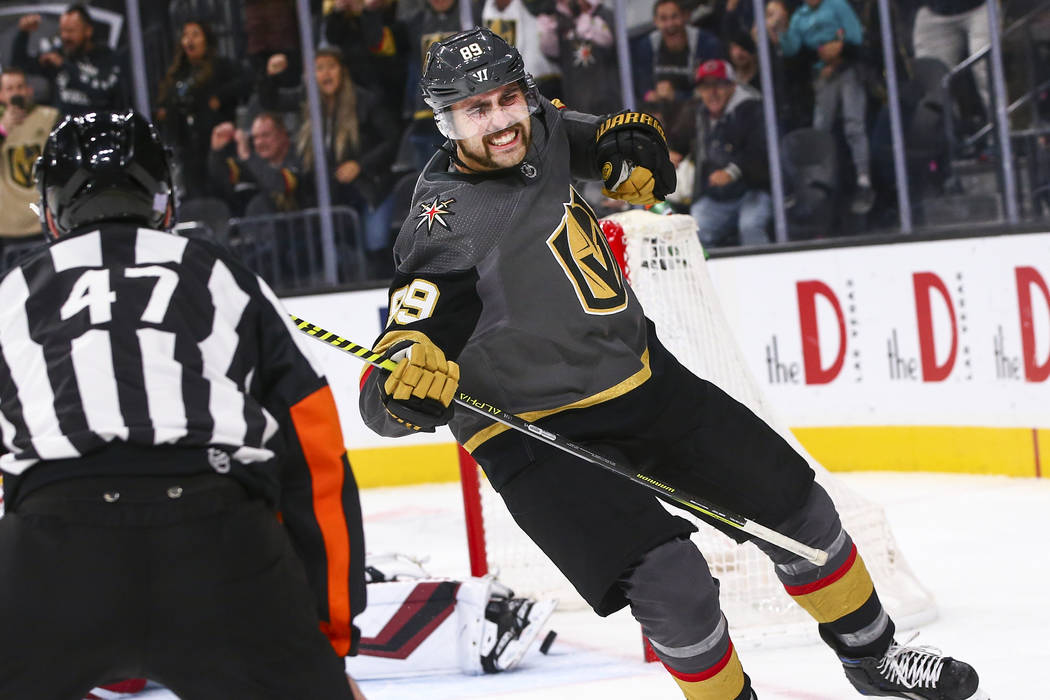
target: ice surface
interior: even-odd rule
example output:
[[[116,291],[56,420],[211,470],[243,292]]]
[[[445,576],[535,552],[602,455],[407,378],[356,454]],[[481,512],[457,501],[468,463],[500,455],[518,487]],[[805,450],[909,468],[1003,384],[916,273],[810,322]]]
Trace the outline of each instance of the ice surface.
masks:
[[[1039,700],[1049,698],[1043,664],[1050,663],[1050,555],[1050,481],[954,475],[860,473],[839,475],[850,487],[885,507],[890,524],[916,575],[935,594],[940,610],[939,619],[923,628],[914,643],[933,645],[976,666],[993,700]],[[547,657],[532,649],[516,671],[481,678],[451,675],[361,681],[368,700],[491,698],[559,700],[640,700],[681,698],[680,691],[660,665],[642,663],[638,625],[624,612],[603,620],[588,612],[556,613],[550,622],[559,635]],[[463,578],[469,572],[458,484],[364,490],[362,497],[368,551],[401,552],[429,560],[424,565],[433,574]],[[739,649],[742,661],[761,700],[845,700],[859,697],[847,683],[834,656],[821,644],[789,649]],[[174,696],[159,688],[142,696],[158,700]]]

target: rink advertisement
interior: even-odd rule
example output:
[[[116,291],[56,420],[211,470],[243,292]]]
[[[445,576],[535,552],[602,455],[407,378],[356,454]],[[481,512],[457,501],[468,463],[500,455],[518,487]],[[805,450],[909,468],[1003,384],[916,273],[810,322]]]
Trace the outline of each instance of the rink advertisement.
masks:
[[[1050,457],[1050,234],[1017,235],[851,247],[719,258],[707,263],[721,302],[748,366],[783,417],[816,458],[832,469],[914,469],[1040,475]],[[391,441],[374,436],[358,419],[357,385],[362,363],[337,351],[310,347],[323,361],[340,405],[344,431],[362,483],[372,485],[456,478],[455,451],[448,431]],[[385,289],[285,299],[288,310],[359,343],[368,345],[378,336],[388,305]]]
[[[708,266],[746,361],[768,395],[815,456],[832,468],[938,469],[1032,475],[1040,472],[1040,446],[1044,461],[1050,450],[1050,234],[1030,234],[831,249],[718,259]]]

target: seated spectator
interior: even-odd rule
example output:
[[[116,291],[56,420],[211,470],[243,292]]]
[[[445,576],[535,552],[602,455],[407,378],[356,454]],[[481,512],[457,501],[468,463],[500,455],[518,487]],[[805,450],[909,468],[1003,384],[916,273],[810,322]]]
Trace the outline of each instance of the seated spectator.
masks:
[[[59,117],[58,111],[51,107],[36,105],[33,101],[33,91],[27,82],[25,73],[20,69],[11,67],[0,73],[0,104],[4,108],[0,119],[0,247],[28,239],[38,241],[41,230],[40,218],[29,206],[38,202],[39,194],[34,182],[33,167],[51,130]]]
[[[759,65],[757,53],[757,47],[754,40],[748,32],[737,32],[726,36],[727,40],[729,61],[734,69],[737,82],[742,85],[746,85],[761,93],[761,81],[759,73]]]
[[[542,47],[540,21],[552,15],[541,14],[536,2],[523,0],[486,0],[482,12],[482,20],[484,25],[520,51],[528,71],[532,74],[541,93],[550,99],[557,98],[565,99],[560,64],[556,55],[552,58]],[[560,5],[570,4],[563,0]],[[596,4],[592,2],[583,4]]]
[[[563,79],[563,99],[572,109],[597,114],[616,112],[623,108],[620,89],[615,40],[612,29],[614,19],[612,11],[597,0],[558,0],[555,15],[542,15],[539,24],[541,45],[545,55],[558,62]]]
[[[42,74],[52,83],[55,105],[62,114],[73,115],[99,110],[116,110],[126,105],[121,79],[121,70],[117,57],[107,46],[93,44],[94,28],[86,7],[81,4],[73,4],[60,16],[59,27],[61,50],[54,49],[43,53],[34,61],[28,54],[29,35],[40,27],[40,14],[25,15],[19,21],[19,30],[14,39],[12,50],[12,62],[27,72]]]
[[[334,0],[324,18],[324,37],[329,44],[341,50],[354,84],[363,87],[381,98],[389,109],[400,115],[403,106],[408,42],[404,27],[397,21],[394,5],[386,0]]]
[[[769,192],[768,159],[762,102],[754,91],[737,83],[731,66],[726,61],[714,59],[701,65],[696,74],[696,90],[698,98],[689,103],[691,108],[683,110],[668,136],[672,160],[677,166],[684,157],[691,156],[696,167],[691,212],[698,224],[700,241],[708,248],[735,244],[754,245],[769,242],[768,228],[772,217],[772,201]]]
[[[804,49],[816,52],[816,60],[813,64],[815,101],[812,127],[830,132],[841,111],[845,136],[850,150],[856,175],[856,187],[851,208],[855,214],[866,214],[872,207],[875,197],[870,176],[870,158],[866,120],[867,96],[859,75],[854,54],[863,41],[863,28],[847,0],[807,0],[794,12],[787,27],[777,26],[772,36],[785,56],[794,56]]]
[[[712,33],[686,24],[686,15],[676,0],[655,0],[653,7],[653,21],[656,29],[632,41],[632,73],[637,99],[642,102],[652,100],[657,91],[666,92],[666,85],[662,91],[659,83],[666,82],[680,100],[688,100],[692,93],[693,77],[698,66],[707,60],[726,57],[722,42]]]
[[[216,189],[238,215],[258,216],[263,214],[296,211],[305,204],[300,163],[292,146],[288,130],[279,115],[264,111],[253,119],[250,135],[235,127],[233,122],[223,122],[213,128],[208,156],[209,190],[214,193]]]
[[[214,36],[206,22],[191,20],[182,26],[173,61],[159,87],[156,105],[156,121],[167,143],[173,145],[178,166],[179,184],[187,198],[207,195],[205,187],[209,139],[216,124],[235,120],[237,103],[248,97],[252,83],[244,78],[242,72],[234,62],[217,54]]]

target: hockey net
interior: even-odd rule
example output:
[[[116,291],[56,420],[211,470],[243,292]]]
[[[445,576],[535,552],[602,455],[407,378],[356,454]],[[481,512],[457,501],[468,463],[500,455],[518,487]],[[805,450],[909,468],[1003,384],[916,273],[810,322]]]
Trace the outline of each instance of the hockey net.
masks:
[[[747,366],[716,298],[692,217],[680,215],[663,216],[636,209],[602,220],[615,253],[622,242],[626,274],[647,315],[655,322],[663,342],[689,370],[719,386],[773,426],[815,468],[817,479],[832,497],[875,582],[881,600],[901,630],[936,618],[935,602],[912,573],[896,543],[882,509],[852,492],[810,456],[775,412]],[[736,642],[759,646],[781,646],[816,640],[816,626],[810,617],[790,599],[775,576],[772,564],[752,543],[741,545],[698,520],[699,532],[692,537],[707,560],[713,575],[720,580],[720,600]],[[566,579],[516,526],[503,503],[465,452],[461,452],[472,565],[475,575],[491,571],[519,594],[560,598],[562,609],[586,605]],[[676,515],[688,516],[675,508]]]

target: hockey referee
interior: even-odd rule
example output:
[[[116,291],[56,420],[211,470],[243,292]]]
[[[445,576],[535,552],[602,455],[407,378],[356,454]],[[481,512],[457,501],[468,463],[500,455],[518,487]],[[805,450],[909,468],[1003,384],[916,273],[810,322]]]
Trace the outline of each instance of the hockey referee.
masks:
[[[345,674],[343,657],[354,652],[358,634],[351,621],[364,607],[363,538],[357,488],[348,462],[332,394],[318,366],[297,348],[287,316],[266,284],[214,245],[173,235],[174,199],[167,155],[153,127],[138,114],[95,113],[66,119],[50,134],[37,168],[41,216],[49,242],[0,280],[0,450],[7,509],[0,530],[0,698],[80,699],[95,685],[126,677],[149,677],[186,700],[230,698],[328,700],[360,697]]]

